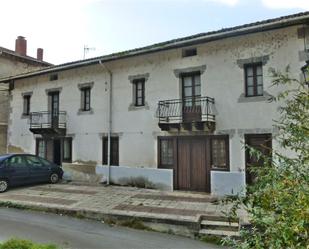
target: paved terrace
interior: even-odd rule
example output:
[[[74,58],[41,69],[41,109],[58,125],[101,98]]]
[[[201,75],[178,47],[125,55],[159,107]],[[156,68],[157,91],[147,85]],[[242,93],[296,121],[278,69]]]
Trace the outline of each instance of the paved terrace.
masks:
[[[9,202],[14,204],[37,208],[51,212],[81,214],[86,217],[91,218],[103,219],[110,218],[137,218],[146,221],[174,225],[180,225],[198,229],[200,217],[201,215],[214,216],[223,216],[223,211],[227,212],[230,206],[223,206],[214,202],[215,198],[203,193],[173,192],[126,187],[112,186],[92,186],[65,184],[60,184],[52,185],[48,184],[18,188],[12,188],[7,192],[0,194],[0,202]]]

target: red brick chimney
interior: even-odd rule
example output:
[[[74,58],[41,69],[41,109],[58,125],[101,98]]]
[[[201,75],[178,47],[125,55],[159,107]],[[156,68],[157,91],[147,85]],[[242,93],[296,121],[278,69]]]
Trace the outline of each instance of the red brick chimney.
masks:
[[[41,61],[43,61],[43,49],[41,48],[37,48],[37,59]]]
[[[18,36],[16,40],[15,47],[15,52],[21,55],[26,56],[27,52],[27,42],[25,38],[26,37],[20,36]]]

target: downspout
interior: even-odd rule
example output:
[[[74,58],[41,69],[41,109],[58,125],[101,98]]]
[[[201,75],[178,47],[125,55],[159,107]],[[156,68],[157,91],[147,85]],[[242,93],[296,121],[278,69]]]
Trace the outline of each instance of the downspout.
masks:
[[[107,144],[108,148],[107,163],[108,163],[107,184],[108,186],[110,183],[110,173],[111,159],[110,155],[111,151],[111,141],[112,123],[112,87],[113,75],[110,69],[107,68],[105,64],[103,64],[101,60],[99,62],[102,67],[107,71],[109,75],[109,79],[108,90],[109,91],[108,98],[108,140]]]

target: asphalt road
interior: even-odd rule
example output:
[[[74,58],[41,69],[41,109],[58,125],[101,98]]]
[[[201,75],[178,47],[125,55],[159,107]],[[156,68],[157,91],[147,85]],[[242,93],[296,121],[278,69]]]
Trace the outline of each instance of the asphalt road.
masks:
[[[163,248],[188,249],[195,248],[212,249],[223,248],[214,245],[210,245],[199,241],[177,236],[152,232],[141,231],[128,228],[118,227],[114,227],[94,221],[78,219],[64,216],[28,211],[0,208],[0,242],[13,237],[28,239],[42,243],[51,243],[56,244],[63,248],[73,248],[90,249],[95,248],[102,249],[106,248],[111,249],[117,248],[126,249],[158,249]]]

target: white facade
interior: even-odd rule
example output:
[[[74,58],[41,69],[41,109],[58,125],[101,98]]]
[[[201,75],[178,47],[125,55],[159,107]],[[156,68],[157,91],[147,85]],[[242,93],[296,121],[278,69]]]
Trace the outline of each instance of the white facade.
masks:
[[[215,99],[216,123],[214,134],[229,134],[229,170],[216,175],[216,171],[212,171],[211,178],[217,179],[219,188],[215,190],[216,183],[210,179],[213,193],[220,193],[220,175],[226,180],[230,173],[232,178],[238,177],[239,182],[238,189],[244,184],[245,158],[245,152],[243,146],[245,134],[270,133],[274,135],[273,120],[278,117],[278,103],[268,103],[268,99],[271,95],[275,95],[281,90],[277,87],[271,87],[272,79],[269,72],[270,67],[282,71],[289,64],[292,77],[300,79],[300,68],[305,62],[300,58],[299,52],[304,50],[303,39],[299,39],[298,34],[299,25],[227,38],[203,43],[194,46],[197,50],[197,55],[183,58],[182,53],[183,48],[176,48],[153,53],[114,60],[100,64],[84,66],[58,72],[58,80],[50,81],[50,73],[15,80],[11,103],[12,111],[10,115],[9,136],[9,150],[30,153],[36,153],[36,139],[41,135],[34,135],[29,129],[29,118],[22,118],[23,106],[23,93],[31,93],[31,112],[48,111],[48,90],[57,89],[60,93],[60,111],[67,111],[67,125],[66,136],[72,137],[72,162],[78,162],[102,164],[102,137],[108,133],[108,116],[109,74],[107,69],[111,71],[113,76],[111,93],[112,97],[111,127],[112,135],[119,136],[119,166],[158,168],[157,136],[205,135],[210,133],[205,131],[162,131],[158,125],[156,114],[159,100],[182,99],[181,80],[176,75],[178,70],[191,71],[201,67],[205,69],[201,74],[201,96],[207,96]],[[263,82],[264,96],[258,97],[245,97],[244,69],[241,65],[251,62],[263,62]],[[130,79],[140,75],[148,75],[145,84],[145,107],[132,107],[133,97],[133,87]],[[79,84],[92,83],[91,96],[91,112],[80,112],[81,96]],[[274,142],[273,147],[278,148]]]

